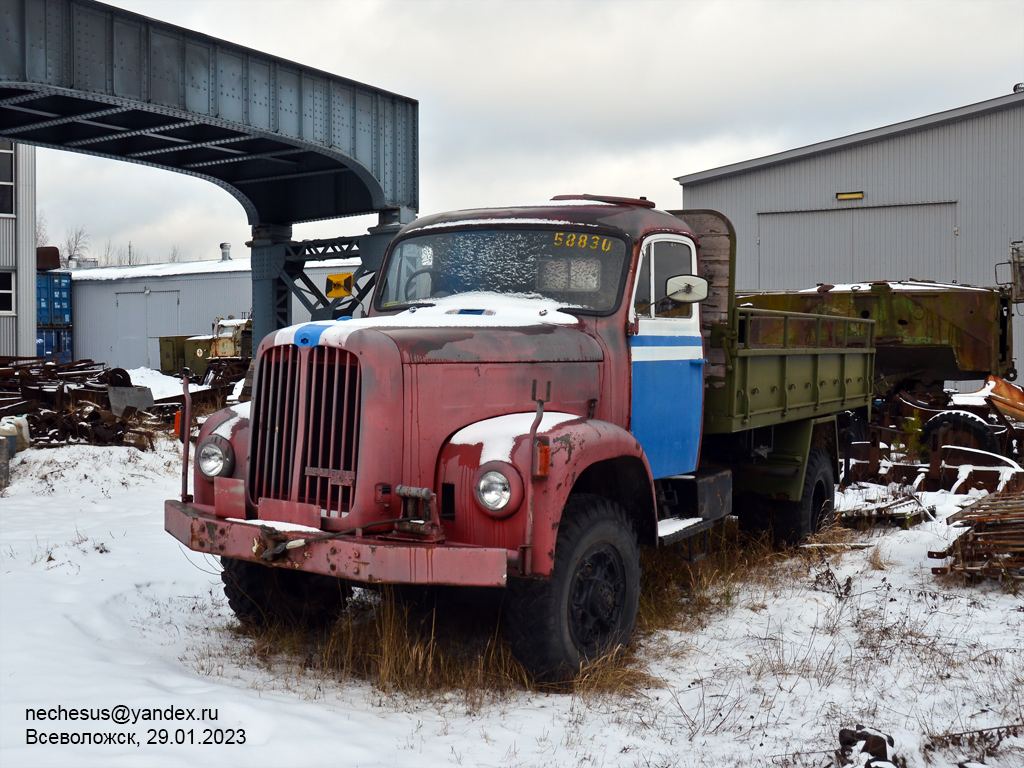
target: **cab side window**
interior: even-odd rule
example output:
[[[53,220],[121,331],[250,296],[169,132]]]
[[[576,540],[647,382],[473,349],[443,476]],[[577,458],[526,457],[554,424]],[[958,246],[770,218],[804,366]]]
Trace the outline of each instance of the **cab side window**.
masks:
[[[681,275],[688,275],[692,273],[692,255],[689,247],[685,243],[666,241],[652,243],[654,258],[654,294],[655,300],[654,317],[674,317],[678,318],[691,317],[693,304],[674,301],[668,298],[667,282],[669,278]]]
[[[665,241],[654,241],[647,244],[641,253],[641,262],[634,303],[634,308],[638,317],[660,317],[687,318],[692,316],[692,304],[674,301],[668,298],[667,282],[671,277],[693,274],[693,255],[689,246],[683,242]]]

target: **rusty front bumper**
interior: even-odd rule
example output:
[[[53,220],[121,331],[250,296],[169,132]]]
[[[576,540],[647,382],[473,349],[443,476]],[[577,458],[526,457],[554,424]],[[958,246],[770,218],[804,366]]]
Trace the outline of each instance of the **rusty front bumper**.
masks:
[[[286,540],[313,539],[328,532],[276,530],[271,522],[255,520],[245,521],[221,518],[178,500],[167,500],[165,504],[165,529],[186,546],[195,551],[370,583],[423,584],[466,586],[506,586],[509,559],[517,554],[500,548],[475,547],[448,543],[436,544],[389,540],[374,536],[347,536],[316,541],[285,551],[271,561],[262,560],[260,555]]]

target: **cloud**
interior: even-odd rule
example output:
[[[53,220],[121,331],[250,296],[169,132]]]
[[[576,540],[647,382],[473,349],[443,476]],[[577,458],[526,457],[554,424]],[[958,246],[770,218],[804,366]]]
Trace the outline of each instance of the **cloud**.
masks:
[[[192,0],[113,0],[115,5],[420,100],[421,210],[509,203],[575,191],[648,196],[665,206],[679,203],[676,176],[829,139],[1007,94],[1024,76],[1024,0],[823,2],[806,0],[665,1],[661,0],[493,0],[291,0]],[[239,205],[223,191],[204,181],[74,155],[40,151],[39,202],[55,232],[85,223],[95,243],[109,236],[159,254],[177,243],[184,253],[217,256],[216,244],[225,239],[240,245],[250,235]],[[297,226],[296,237],[358,233],[368,219]]]

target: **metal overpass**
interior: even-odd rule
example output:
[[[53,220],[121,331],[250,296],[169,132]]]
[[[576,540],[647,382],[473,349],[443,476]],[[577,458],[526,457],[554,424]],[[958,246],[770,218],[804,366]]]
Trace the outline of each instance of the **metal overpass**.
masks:
[[[302,264],[308,259],[361,254],[365,268],[375,269],[391,236],[418,208],[418,108],[417,101],[91,0],[0,0],[0,137],[20,143],[84,153],[161,168],[206,179],[227,190],[241,204],[253,229],[252,256],[254,331],[261,334],[290,323],[290,291],[310,292],[323,317],[339,309],[302,278]],[[364,236],[305,244],[292,242],[292,224],[377,212],[380,224]]]

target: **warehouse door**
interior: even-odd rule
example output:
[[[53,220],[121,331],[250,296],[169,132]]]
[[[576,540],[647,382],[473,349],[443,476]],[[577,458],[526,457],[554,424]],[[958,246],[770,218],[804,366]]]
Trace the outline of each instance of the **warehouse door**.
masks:
[[[117,333],[111,335],[113,339],[107,362],[110,366],[128,369],[145,366],[147,362],[146,297],[143,292],[120,292],[115,294],[115,312]]]
[[[152,291],[147,296],[146,314],[147,318],[147,361],[146,366],[151,369],[159,371],[161,366],[159,338],[163,336],[179,335],[179,291]]]
[[[159,337],[166,335],[177,335],[179,326],[178,309],[178,291],[116,292],[116,309],[115,314],[117,326],[116,340],[110,350],[107,362],[112,366],[128,369],[146,367],[156,370],[160,370]]]
[[[956,203],[937,203],[823,211],[764,213],[758,215],[757,288],[764,290],[813,287],[816,283],[847,283],[857,281],[923,279],[949,282],[959,280],[956,257]]]

